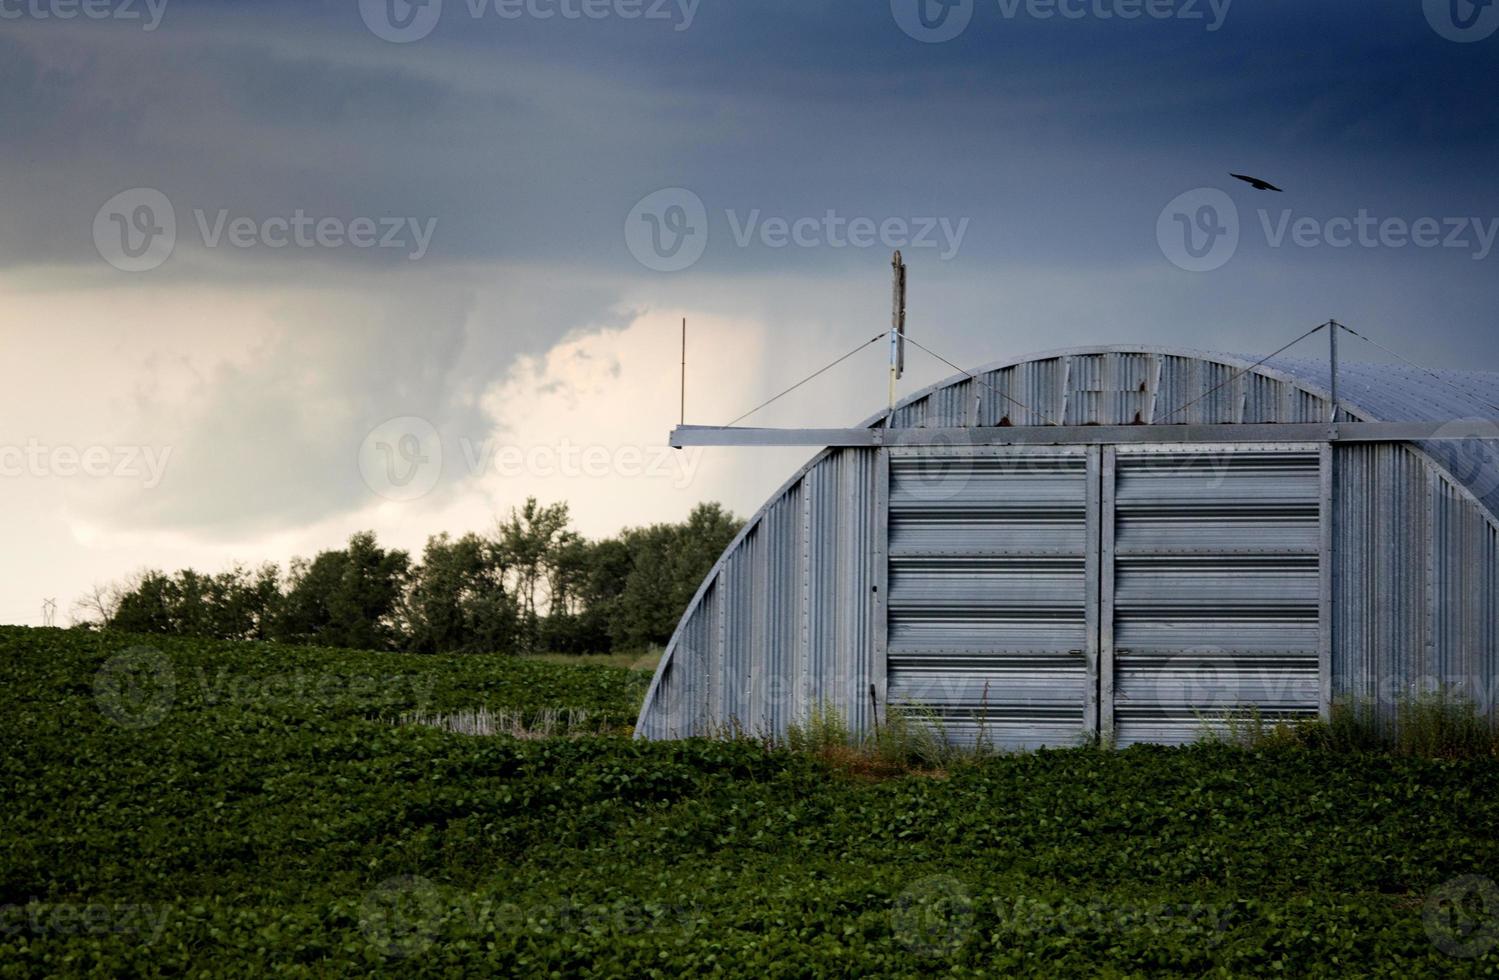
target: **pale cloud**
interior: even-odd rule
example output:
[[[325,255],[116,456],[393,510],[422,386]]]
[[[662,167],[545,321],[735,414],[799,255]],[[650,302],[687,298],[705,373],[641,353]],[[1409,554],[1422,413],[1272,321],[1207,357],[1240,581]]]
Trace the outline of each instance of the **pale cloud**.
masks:
[[[681,317],[689,319],[690,411],[692,418],[722,420],[751,403],[761,387],[758,367],[766,357],[771,330],[753,319],[660,308],[636,316],[627,326],[577,333],[540,355],[520,358],[505,378],[486,390],[480,402],[491,427],[481,439],[458,446],[464,467],[477,474],[478,483],[494,500],[514,502],[528,496],[569,502],[580,527],[589,534],[611,533],[623,525],[678,519],[697,501],[723,498],[742,510],[751,506],[752,494],[770,480],[757,477],[763,461],[721,450],[671,450],[666,439],[680,412]]]

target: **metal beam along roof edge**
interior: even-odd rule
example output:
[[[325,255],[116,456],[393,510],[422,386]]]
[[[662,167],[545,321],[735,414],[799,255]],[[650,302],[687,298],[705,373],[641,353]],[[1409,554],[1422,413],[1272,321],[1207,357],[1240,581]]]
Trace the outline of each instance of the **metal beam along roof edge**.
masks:
[[[1400,442],[1420,440],[1474,439],[1499,440],[1499,419],[1434,422],[1264,423],[1133,425],[946,427],[901,429],[835,428],[784,429],[747,427],[677,426],[669,437],[673,448],[708,446],[794,446],[850,448],[888,446],[919,446],[1088,445],[1130,443],[1301,443]]]

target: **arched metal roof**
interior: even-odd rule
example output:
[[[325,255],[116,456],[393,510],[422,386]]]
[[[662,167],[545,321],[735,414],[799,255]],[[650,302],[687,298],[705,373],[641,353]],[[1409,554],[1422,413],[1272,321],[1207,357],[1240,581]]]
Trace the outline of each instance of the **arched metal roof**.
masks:
[[[1183,348],[1144,345],[1079,347],[1047,351],[1001,361],[946,379],[903,398],[895,408],[868,417],[863,426],[900,428],[1062,424],[1299,423],[1327,421],[1330,405],[1327,363],[1279,357],[1258,365],[1255,357]],[[641,716],[643,726],[683,643],[694,650],[716,643],[718,661],[684,664],[671,687],[696,684],[704,671],[742,669],[753,645],[767,638],[729,625],[742,617],[725,596],[744,593],[747,554],[764,575],[813,574],[806,567],[806,533],[796,528],[804,518],[825,523],[818,541],[857,542],[864,531],[857,515],[870,513],[872,486],[858,451],[823,449],[795,473],[752,516],[704,580],[682,618],[653,679]],[[1359,362],[1342,362],[1339,367],[1339,417],[1353,421],[1443,421],[1499,418],[1499,372],[1435,371]],[[1431,469],[1445,472],[1456,493],[1475,501],[1490,529],[1499,525],[1499,443],[1467,439],[1410,443]],[[846,603],[863,584],[840,582],[828,595],[812,594],[812,606]],[[636,731],[655,738],[669,733],[663,722]],[[848,707],[855,722],[863,707],[855,702]],[[804,516],[793,517],[792,501]]]
[[[1404,421],[1499,420],[1499,372],[1419,369],[1407,366],[1340,360],[1338,373],[1340,410],[1356,421]],[[1499,524],[1499,442],[1470,439],[1455,439],[1414,443],[1482,503],[1492,520]],[[995,361],[971,372],[978,377],[1024,364],[1063,358],[1107,354],[1133,354],[1190,358],[1224,365],[1242,372],[1259,362],[1259,357],[1198,349],[1147,345],[1110,345],[1054,349],[1011,360]],[[1331,401],[1330,369],[1327,361],[1276,356],[1247,372],[1289,383],[1325,402]],[[898,428],[911,423],[900,418],[902,410],[969,382],[968,376],[958,373],[899,400],[896,410]],[[890,413],[886,410],[863,420],[862,426],[881,425]],[[1183,394],[1180,401],[1157,414],[1157,419],[1180,403],[1203,393]],[[1123,424],[1129,419],[1109,419]],[[1044,424],[1039,418],[1030,424]]]
[[[1428,371],[1397,365],[1340,361],[1338,374],[1339,400],[1345,411],[1369,421],[1442,421],[1468,419],[1499,419],[1499,373],[1475,371]],[[1485,506],[1491,517],[1499,518],[1499,443],[1472,439],[1417,442],[1419,447]],[[1278,357],[1265,365],[1298,380],[1305,387],[1325,395],[1330,386],[1329,365],[1324,361]]]

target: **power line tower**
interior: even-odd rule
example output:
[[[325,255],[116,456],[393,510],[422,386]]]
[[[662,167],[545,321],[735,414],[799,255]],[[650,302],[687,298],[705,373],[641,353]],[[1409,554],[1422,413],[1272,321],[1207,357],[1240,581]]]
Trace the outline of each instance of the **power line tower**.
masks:
[[[56,608],[56,598],[44,598],[42,606],[43,627],[53,627],[55,624]]]

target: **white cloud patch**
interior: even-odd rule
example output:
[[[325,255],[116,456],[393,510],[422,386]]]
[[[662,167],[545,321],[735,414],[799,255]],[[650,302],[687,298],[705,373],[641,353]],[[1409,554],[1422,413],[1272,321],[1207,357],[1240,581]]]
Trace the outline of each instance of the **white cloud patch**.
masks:
[[[669,448],[667,436],[680,417],[681,310],[656,310],[636,316],[628,325],[577,333],[540,355],[520,358],[505,378],[488,389],[479,402],[493,429],[481,438],[450,447],[488,495],[507,506],[527,497],[568,501],[581,530],[592,535],[612,533],[622,526],[679,519],[697,502],[717,498],[742,511],[757,505],[775,476],[767,475],[764,459],[742,451]],[[760,388],[760,365],[766,357],[769,331],[758,321],[688,312],[688,419],[721,421],[751,403]]]

